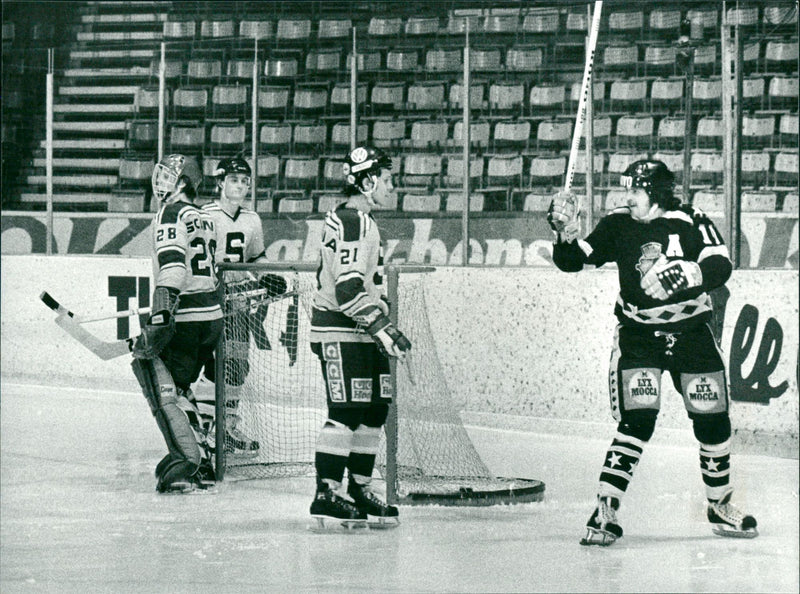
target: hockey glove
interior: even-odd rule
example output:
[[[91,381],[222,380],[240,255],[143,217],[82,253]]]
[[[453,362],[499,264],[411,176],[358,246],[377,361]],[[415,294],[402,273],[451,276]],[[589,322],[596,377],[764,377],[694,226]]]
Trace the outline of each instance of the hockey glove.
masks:
[[[700,286],[703,280],[702,272],[698,263],[681,260],[669,261],[663,256],[651,267],[643,277],[640,284],[646,294],[655,299],[664,300],[681,291]]]
[[[177,306],[179,292],[176,288],[159,286],[155,290],[153,294],[153,304],[150,316],[140,335],[135,342],[133,350],[133,357],[143,359],[151,359],[156,358],[171,339],[175,331],[174,313]]]
[[[580,232],[579,206],[577,196],[568,192],[559,192],[553,198],[547,212],[547,220],[549,225],[558,235],[558,241],[573,242],[578,236]]]
[[[385,295],[381,295],[379,300],[377,304],[381,311],[384,315],[388,316],[390,312],[390,303]]]
[[[274,297],[286,293],[287,289],[287,285],[286,281],[283,277],[268,273],[266,273],[258,278],[258,284],[260,288],[266,289],[267,297]]]
[[[411,343],[405,335],[391,323],[388,317],[384,315],[379,315],[366,329],[377,345],[380,351],[387,357],[396,357],[402,359],[411,348]]]

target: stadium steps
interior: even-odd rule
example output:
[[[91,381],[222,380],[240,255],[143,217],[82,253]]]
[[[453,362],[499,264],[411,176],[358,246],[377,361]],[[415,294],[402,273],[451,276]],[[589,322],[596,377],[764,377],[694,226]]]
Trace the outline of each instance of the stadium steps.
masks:
[[[106,189],[111,188],[117,184],[118,180],[118,175],[90,174],[80,173],[82,174],[73,174],[53,175],[53,188],[97,188]],[[29,174],[26,178],[29,186],[46,186],[46,175],[34,174]]]
[[[120,160],[117,158],[75,158],[77,157],[69,158],[60,157],[53,159],[53,169],[64,169],[73,170],[77,169],[84,170],[97,170],[118,172]],[[46,159],[42,157],[37,157],[32,161],[35,168],[45,168],[46,164]]]

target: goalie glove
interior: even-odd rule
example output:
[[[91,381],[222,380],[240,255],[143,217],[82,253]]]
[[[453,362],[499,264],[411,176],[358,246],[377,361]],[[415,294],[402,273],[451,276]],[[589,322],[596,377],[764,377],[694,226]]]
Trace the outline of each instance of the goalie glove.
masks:
[[[151,359],[156,358],[173,337],[175,330],[174,312],[177,306],[179,291],[172,287],[159,286],[154,290],[152,312],[135,343],[133,349],[133,357],[141,359]]]
[[[700,286],[703,280],[702,272],[698,263],[681,260],[669,261],[662,255],[643,277],[640,284],[645,293],[651,297],[662,301],[681,291]]]
[[[388,357],[396,357],[402,359],[411,348],[411,343],[405,335],[393,325],[387,316],[383,315],[379,315],[366,329],[377,345],[382,354]]]
[[[547,221],[550,226],[559,236],[559,240],[570,242],[577,238],[580,232],[580,228],[578,202],[577,196],[569,192],[559,192],[553,198],[547,212]]]

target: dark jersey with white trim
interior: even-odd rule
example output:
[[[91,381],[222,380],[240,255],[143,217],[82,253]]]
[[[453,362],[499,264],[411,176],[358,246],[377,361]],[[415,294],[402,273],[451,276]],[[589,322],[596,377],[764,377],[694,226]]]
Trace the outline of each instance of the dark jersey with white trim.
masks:
[[[214,252],[216,245],[213,221],[198,207],[188,202],[178,201],[162,205],[151,226],[154,244],[153,261],[155,285],[176,288],[180,293],[175,318],[176,322],[203,321],[219,319],[222,315],[214,265]]]
[[[711,316],[712,304],[707,291],[724,284],[730,274],[731,264],[727,247],[713,223],[703,212],[688,206],[682,206],[648,222],[641,222],[632,218],[627,207],[618,208],[602,218],[594,229],[585,239],[569,243],[555,243],[553,260],[560,269],[568,272],[581,270],[585,264],[597,266],[612,262],[617,264],[620,289],[614,313],[622,324],[666,331],[680,331],[708,322]],[[684,260],[699,263],[703,272],[704,280],[702,286],[678,292],[665,301],[655,299],[647,295],[641,287],[641,278],[663,254],[669,260]]]
[[[326,214],[320,250],[320,262],[317,274],[317,289],[314,293],[310,342],[373,342],[363,328],[363,321],[375,315],[382,293],[380,268],[382,261],[380,232],[372,215],[343,204]]]

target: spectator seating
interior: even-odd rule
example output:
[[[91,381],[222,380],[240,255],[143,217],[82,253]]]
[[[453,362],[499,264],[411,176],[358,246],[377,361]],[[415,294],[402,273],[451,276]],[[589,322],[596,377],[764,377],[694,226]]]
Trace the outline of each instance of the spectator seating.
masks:
[[[250,87],[243,85],[217,85],[213,87],[211,97],[211,110],[213,118],[229,118],[244,119],[249,112],[248,107],[250,96],[251,96]]]
[[[500,187],[505,188],[514,187],[518,188],[523,187],[523,157],[519,155],[510,154],[512,155],[494,155],[488,158],[487,169],[487,182],[488,186]]]
[[[722,182],[723,170],[723,161],[721,152],[712,150],[698,149],[692,151],[690,165],[692,176],[692,182],[696,184],[707,184],[715,186],[719,186]]]
[[[778,146],[782,148],[798,147],[798,113],[785,113],[780,115],[779,123]]]
[[[725,209],[725,200],[722,190],[712,190],[702,189],[694,193],[692,205],[705,213],[722,213]]]
[[[451,187],[463,185],[464,167],[464,161],[463,157],[451,156],[448,159],[444,179],[444,185]],[[469,164],[469,174],[471,187],[480,186],[484,175],[484,159],[480,157],[471,157]]]
[[[432,153],[412,153],[404,156],[402,160],[402,186],[440,186],[439,179],[442,173],[442,156]]]
[[[743,185],[760,187],[767,184],[770,171],[770,154],[764,151],[750,150],[743,150],[741,156],[741,181]]]
[[[777,75],[770,79],[767,94],[767,105],[768,109],[784,109],[797,110],[798,102],[798,75],[791,76]]]
[[[500,120],[494,126],[492,142],[493,150],[498,151],[507,150],[520,151],[525,152],[528,148],[531,135],[531,122],[528,120]]]
[[[658,125],[656,139],[656,146],[659,150],[668,149],[674,149],[682,147],[685,141],[685,117],[681,116],[667,116],[660,119]]]
[[[446,86],[444,81],[421,81],[413,83],[408,87],[407,104],[407,109],[412,112],[430,112],[439,113],[445,108],[445,90]]]
[[[564,183],[564,178],[567,165],[567,157],[563,155],[537,155],[532,158],[530,162],[529,173],[529,186],[546,186],[550,188],[559,187],[563,187]]]
[[[774,168],[774,186],[791,186],[796,188],[798,184],[798,151],[796,146],[793,151],[786,151],[782,150],[775,155]]]
[[[566,91],[565,86],[561,83],[543,83],[533,85],[530,90],[529,97],[529,102],[530,114],[533,116],[552,113],[564,113],[566,110]]]
[[[351,107],[351,94],[350,83],[341,83],[335,83],[331,90],[330,101],[330,109],[332,113],[350,113]],[[368,89],[367,83],[359,83],[356,88],[356,93],[358,112],[363,112],[362,107],[367,103]]]
[[[782,211],[784,213],[797,215],[799,211],[798,200],[798,192],[790,192],[785,195],[783,200]]]
[[[464,196],[463,192],[457,191],[445,193],[445,211],[450,212],[462,212],[464,208]],[[469,202],[469,210],[472,212],[479,212],[484,210],[485,196],[483,193],[470,193]]]
[[[470,146],[480,150],[488,147],[490,139],[490,122],[485,120],[470,121],[469,131],[470,129]],[[463,147],[463,120],[457,120],[453,126],[453,135],[451,141],[451,145],[455,147]]]
[[[498,81],[489,85],[489,110],[492,115],[521,115],[523,109],[525,97],[525,88],[523,83],[514,81]]]
[[[406,137],[406,120],[382,119],[374,121],[372,131],[372,142],[376,147],[383,148],[399,148]]]
[[[741,212],[775,212],[777,203],[777,193],[770,191],[763,191],[747,190],[742,192],[741,199]]]
[[[209,134],[209,147],[211,154],[218,155],[232,156],[243,151],[247,147],[245,146],[246,136],[246,129],[243,124],[233,123],[218,123],[211,126]]]
[[[771,146],[775,130],[775,118],[773,114],[757,113],[743,115],[741,138],[743,148],[748,149],[762,149]]]
[[[643,112],[646,110],[647,96],[647,88],[648,84],[646,79],[623,79],[621,80],[614,80],[611,84],[609,96],[609,109],[613,111],[638,112]]]
[[[480,82],[476,83],[474,82],[470,84],[469,99],[470,110],[482,110],[486,101],[486,85]],[[450,85],[448,92],[448,99],[447,103],[451,112],[461,112],[463,109],[463,99],[464,87],[462,82],[455,82]]]
[[[653,145],[654,119],[651,115],[645,115],[623,115],[617,121],[616,137],[617,141],[617,149],[625,148],[638,149],[650,149]]]
[[[447,145],[448,137],[448,123],[444,120],[419,120],[412,122],[410,138],[408,145],[414,149],[420,149],[432,151],[439,151]]]
[[[671,78],[658,78],[652,82],[650,90],[650,107],[651,111],[677,111],[682,108],[684,99],[683,93],[684,87],[684,79],[681,77],[673,77]]]
[[[564,150],[568,148],[571,142],[573,121],[564,120],[546,120],[539,123],[537,130],[537,137],[536,150]]]
[[[402,203],[402,212],[435,212],[440,210],[441,204],[441,197],[438,193],[432,194],[418,194],[408,193],[403,196]]]
[[[346,152],[349,148],[351,144],[350,133],[350,124],[347,120],[346,122],[337,122],[333,124],[331,131],[330,149],[336,152]],[[356,128],[356,143],[361,144],[366,143],[368,139],[368,126],[365,122],[364,124],[358,124]]]
[[[698,122],[696,133],[696,146],[702,148],[707,148],[722,149],[723,132],[722,119],[720,116],[703,116]]]
[[[282,122],[267,122],[261,126],[259,137],[259,147],[262,151],[281,154],[285,152],[290,147],[292,139],[292,128],[291,124]]]
[[[258,89],[258,108],[259,116],[263,118],[276,117],[284,118],[287,116],[290,97],[292,92],[292,88],[288,86],[274,86],[270,85]]]

